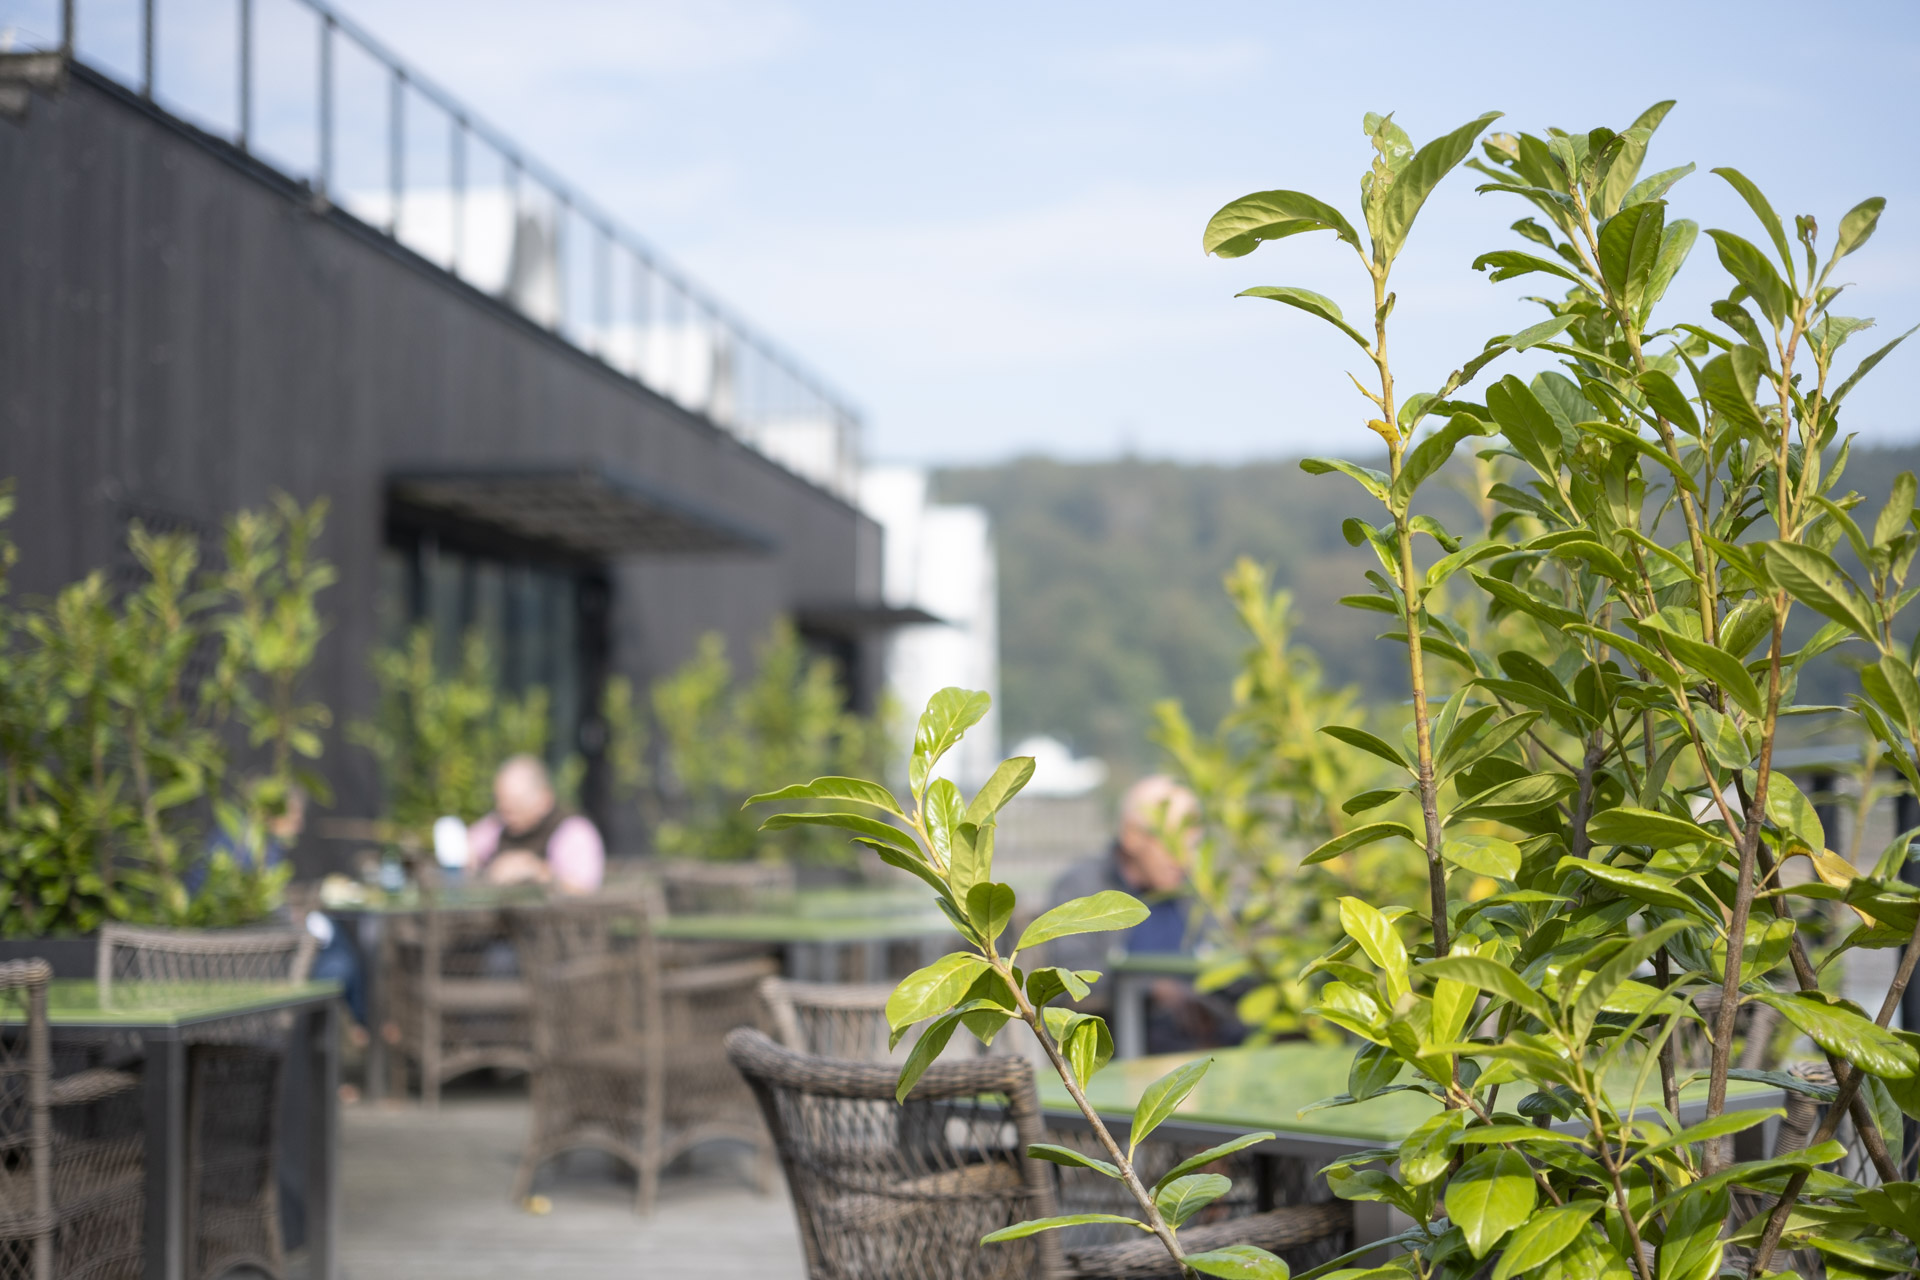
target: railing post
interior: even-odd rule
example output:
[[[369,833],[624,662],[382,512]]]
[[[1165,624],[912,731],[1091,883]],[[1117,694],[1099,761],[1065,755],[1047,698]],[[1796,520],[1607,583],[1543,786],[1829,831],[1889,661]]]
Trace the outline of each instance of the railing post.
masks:
[[[332,185],[333,150],[333,44],[335,21],[330,12],[322,15],[319,50],[318,121],[318,192],[323,199],[329,199]]]
[[[390,213],[388,223],[388,234],[397,238],[400,228],[404,181],[404,121],[403,117],[406,76],[404,71],[396,67],[392,73],[390,84],[389,125]]]
[[[243,152],[249,150],[250,142],[252,87],[252,0],[238,0],[239,34],[239,88],[237,144]]]
[[[552,328],[563,335],[568,331],[569,284],[567,266],[568,237],[567,233],[572,207],[570,199],[565,192],[551,191],[556,201],[554,237],[554,262],[556,313]]]
[[[142,0],[142,96],[150,101],[153,97],[155,82],[155,0]]]
[[[64,59],[71,60],[73,56],[76,38],[75,23],[75,0],[62,0],[61,11],[61,50]]]
[[[463,256],[467,126],[465,118],[456,116],[450,131],[450,209],[451,225],[449,262],[451,271],[459,275]]]

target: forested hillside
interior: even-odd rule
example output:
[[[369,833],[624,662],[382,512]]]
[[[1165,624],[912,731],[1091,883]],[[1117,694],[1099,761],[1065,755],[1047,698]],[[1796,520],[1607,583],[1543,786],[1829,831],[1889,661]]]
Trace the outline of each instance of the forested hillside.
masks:
[[[1378,508],[1342,477],[1307,475],[1293,459],[1226,467],[1128,459],[1082,465],[1029,456],[995,467],[944,470],[935,476],[939,500],[980,504],[992,514],[1000,562],[1003,733],[1008,746],[1029,733],[1051,733],[1131,774],[1155,764],[1156,752],[1146,737],[1151,705],[1160,697],[1180,697],[1199,722],[1210,723],[1224,710],[1243,642],[1220,581],[1237,556],[1248,555],[1273,568],[1275,583],[1294,592],[1301,638],[1317,651],[1334,682],[1357,684],[1371,702],[1405,696],[1404,658],[1393,646],[1373,641],[1387,619],[1338,605],[1339,596],[1362,591],[1372,553],[1347,546],[1339,526],[1348,515],[1375,518]],[[1855,450],[1845,480],[1877,511],[1898,471],[1920,468],[1920,446]],[[1454,491],[1434,513],[1457,532],[1476,528],[1462,470],[1456,467]],[[1820,675],[1824,699],[1843,696],[1848,673],[1833,665]]]

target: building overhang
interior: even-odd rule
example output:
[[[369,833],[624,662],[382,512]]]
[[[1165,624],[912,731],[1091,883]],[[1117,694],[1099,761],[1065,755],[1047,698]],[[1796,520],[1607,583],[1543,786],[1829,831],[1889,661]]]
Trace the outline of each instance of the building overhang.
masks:
[[[795,624],[802,632],[855,639],[914,625],[950,625],[948,621],[916,606],[894,606],[878,603],[847,602],[801,606],[794,611]]]
[[[638,554],[767,553],[777,545],[770,535],[690,500],[597,463],[576,464],[504,464],[462,468],[401,470],[388,477],[389,499],[397,506],[581,556],[607,560]]]

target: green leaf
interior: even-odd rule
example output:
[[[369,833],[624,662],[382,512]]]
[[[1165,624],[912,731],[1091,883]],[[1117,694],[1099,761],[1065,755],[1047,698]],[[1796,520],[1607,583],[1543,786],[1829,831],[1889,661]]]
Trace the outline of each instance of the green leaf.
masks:
[[[1920,1186],[1912,1182],[1893,1182],[1871,1189],[1864,1189],[1854,1194],[1854,1203],[1878,1225],[1901,1234],[1911,1241],[1920,1239]]]
[[[1558,425],[1526,384],[1516,377],[1509,375],[1487,389],[1487,406],[1508,441],[1542,476],[1554,476],[1559,472],[1564,446]]]
[[[1468,1114],[1463,1110],[1455,1109],[1441,1112],[1428,1118],[1417,1126],[1399,1145],[1398,1162],[1403,1179],[1412,1186],[1423,1186],[1436,1180],[1450,1168],[1454,1160],[1453,1140],[1467,1124]]]
[[[1773,1108],[1729,1112],[1669,1134],[1665,1137],[1649,1143],[1637,1152],[1635,1158],[1640,1158],[1694,1143],[1706,1142],[1739,1133],[1786,1114],[1783,1109]]]
[[[1481,271],[1494,268],[1489,281],[1498,282],[1531,273],[1543,273],[1562,278],[1585,288],[1589,282],[1565,265],[1520,250],[1498,250],[1481,254],[1472,261],[1472,270]]]
[[[1301,865],[1315,865],[1332,859],[1350,851],[1384,839],[1397,837],[1419,844],[1419,837],[1404,823],[1390,821],[1367,824],[1349,830],[1323,843],[1304,857]]]
[[[1599,263],[1603,278],[1613,295],[1637,311],[1658,255],[1665,223],[1664,202],[1648,201],[1621,210],[1602,225],[1599,236]]]
[[[1185,1064],[1154,1081],[1144,1090],[1134,1113],[1129,1141],[1129,1153],[1175,1111],[1206,1073],[1213,1060],[1209,1057]]]
[[[1029,972],[1026,976],[1026,990],[1030,1001],[1037,1007],[1045,1006],[1058,996],[1064,994],[1076,1001],[1085,1000],[1091,991],[1090,983],[1101,975],[1095,970],[1077,971],[1055,966],[1048,966]]]
[[[1301,459],[1299,465],[1303,471],[1316,475],[1338,473],[1353,479],[1381,502],[1387,502],[1389,479],[1387,475],[1372,468],[1363,467],[1343,460],[1314,457]]]
[[[1681,166],[1662,171],[1639,181],[1626,193],[1619,207],[1626,208],[1651,200],[1660,199],[1676,183],[1693,172],[1696,166],[1690,162]]]
[[[1470,414],[1460,413],[1454,415],[1444,426],[1430,433],[1418,442],[1405,456],[1399,473],[1392,483],[1391,493],[1402,505],[1410,503],[1419,486],[1445,463],[1461,440],[1491,433],[1492,425]]]
[[[1339,211],[1317,199],[1300,192],[1277,190],[1255,193],[1230,202],[1211,217],[1203,235],[1203,252],[1225,258],[1242,257],[1261,243],[1309,231],[1330,230],[1357,250],[1363,250],[1358,234]]]
[[[1462,1228],[1470,1252],[1475,1259],[1483,1258],[1508,1232],[1526,1221],[1536,1205],[1536,1186],[1526,1159],[1514,1151],[1484,1151],[1470,1158],[1449,1181],[1444,1200],[1450,1221]]]
[[[761,830],[776,831],[799,826],[833,826],[856,832],[872,840],[885,843],[917,859],[921,856],[921,851],[910,834],[885,822],[858,814],[830,812],[826,813],[792,813],[771,815],[761,822]]]
[[[1057,1043],[1081,1087],[1085,1088],[1099,1070],[1111,1060],[1114,1048],[1108,1025],[1099,1017],[1056,1007],[1049,1007],[1043,1011],[1045,1025]]]
[[[1766,816],[1780,831],[1790,834],[1810,851],[1825,852],[1827,844],[1823,825],[1813,804],[1788,775],[1776,772],[1770,776],[1766,806]]]
[[[945,1049],[961,1020],[961,1013],[956,1011],[944,1014],[928,1024],[912,1047],[903,1065],[896,1084],[896,1101],[904,1102],[915,1084]]]
[[[1854,207],[1843,218],[1840,224],[1831,261],[1836,262],[1861,247],[1872,236],[1886,201],[1881,197],[1870,197]]]
[[[1737,430],[1757,434],[1763,433],[1765,428],[1752,395],[1753,380],[1745,376],[1742,366],[1746,361],[1728,353],[1714,356],[1701,370],[1699,380],[1702,397],[1717,414]]]
[[[1347,335],[1365,350],[1371,351],[1371,346],[1363,335],[1346,322],[1338,305],[1324,296],[1302,288],[1287,286],[1259,286],[1244,290],[1235,296],[1266,298],[1294,307],[1326,321]]]
[[[1910,1078],[1920,1071],[1920,1054],[1895,1034],[1824,993],[1805,992],[1789,993],[1760,992],[1747,997],[1778,1009],[1795,1026],[1826,1051],[1841,1056],[1873,1075],[1896,1079]]]
[[[1600,1200],[1584,1200],[1561,1206],[1549,1207],[1534,1214],[1517,1229],[1492,1273],[1491,1280],[1510,1280],[1516,1276],[1526,1276],[1548,1263],[1574,1242],[1592,1216],[1604,1206]]]
[[[1121,1175],[1118,1167],[1109,1162],[1067,1147],[1046,1143],[1030,1144],[1027,1150],[1029,1156],[1062,1165],[1083,1167],[1100,1173],[1109,1178],[1119,1179]]]
[[[1920,325],[1901,334],[1863,359],[1853,372],[1833,393],[1828,403],[1836,407],[1860,381],[1889,354],[1916,331],[1920,331]]]
[[[1362,950],[1387,979],[1388,1004],[1393,1004],[1410,990],[1407,951],[1391,921],[1381,911],[1357,897],[1344,896],[1339,899],[1340,920],[1344,931],[1358,943]]]
[[[1185,1260],[1188,1266],[1204,1275],[1230,1280],[1289,1280],[1290,1270],[1286,1262],[1275,1255],[1256,1246],[1241,1244],[1187,1255]]]
[[[1658,1252],[1657,1280],[1712,1280],[1719,1273],[1724,1247],[1721,1237],[1730,1214],[1730,1188],[1720,1187],[1684,1192],[1670,1214],[1666,1232]]]
[[[1575,1042],[1585,1041],[1600,1013],[1636,970],[1672,938],[1690,926],[1684,921],[1669,921],[1634,938],[1595,970],[1591,979],[1581,986],[1572,1003],[1570,1026]]]
[[[1759,545],[1764,548],[1764,565],[1774,582],[1803,604],[1851,629],[1862,638],[1877,645],[1876,610],[1831,557],[1813,547],[1784,541],[1771,541]]]
[[[1013,757],[1003,761],[967,806],[962,821],[978,826],[984,826],[1026,785],[1033,775],[1035,763],[1032,757]]]
[[[977,827],[967,822],[957,822],[948,830],[946,854],[948,859],[949,881],[955,900],[962,903],[977,885],[991,881],[996,828],[993,822]],[[946,780],[937,780],[928,793],[929,832],[938,828],[931,815],[936,789],[945,790],[956,809],[958,804],[958,787],[940,787]]]
[[[1529,984],[1504,963],[1489,957],[1463,955],[1439,958],[1422,964],[1420,972],[1424,975],[1463,983],[1504,999],[1548,1024],[1552,1024],[1552,1010],[1543,993]]]
[[[1182,1225],[1202,1208],[1216,1200],[1231,1189],[1231,1179],[1219,1174],[1189,1174],[1173,1180],[1154,1194],[1155,1204],[1165,1219],[1176,1228]]]
[[[1510,881],[1517,879],[1522,860],[1521,850],[1517,844],[1499,837],[1484,835],[1464,835],[1447,838],[1443,843],[1442,854],[1447,861],[1475,874]]]
[[[1385,264],[1396,258],[1419,210],[1442,178],[1468,156],[1475,141],[1487,125],[1502,114],[1498,111],[1485,113],[1457,129],[1422,146],[1408,163],[1395,174],[1381,204],[1375,251],[1376,259]]]
[[[1507,819],[1522,817],[1553,805],[1561,796],[1578,786],[1572,778],[1558,773],[1539,773],[1503,782],[1476,794],[1456,810],[1454,818],[1476,817]]]
[[[982,1236],[982,1245],[1026,1238],[1042,1231],[1080,1225],[1112,1223],[1136,1226],[1144,1231],[1148,1229],[1144,1224],[1134,1219],[1119,1215],[1103,1213],[1082,1213],[1024,1221]]]
[[[1555,869],[1559,872],[1576,869],[1636,900],[1653,905],[1683,911],[1717,924],[1717,916],[1677,888],[1673,883],[1654,876],[1587,859],[1563,857]]]
[[[1011,920],[1016,904],[1015,891],[1004,883],[981,883],[975,885],[968,891],[966,905],[968,918],[983,939],[990,943],[996,940]]]
[[[1657,634],[1670,653],[1686,666],[1720,688],[1743,710],[1753,717],[1764,715],[1764,700],[1754,679],[1738,658],[1716,647],[1680,634],[1668,628],[1642,623],[1638,628],[1643,636],[1650,638]]]
[[[1791,306],[1792,295],[1785,280],[1759,249],[1741,237],[1721,230],[1710,229],[1706,232],[1715,242],[1721,264],[1750,294],[1770,323],[1778,327],[1785,323]]]
[[[1611,845],[1634,844],[1662,849],[1681,844],[1698,843],[1729,845],[1728,839],[1691,821],[1660,812],[1628,806],[1598,812],[1588,819],[1587,834],[1596,844]]]
[[[989,969],[986,961],[978,955],[964,952],[954,952],[911,974],[899,983],[886,1002],[886,1012],[890,1028],[897,1030],[946,1011],[959,1001],[976,979]]]
[[[1177,1178],[1196,1171],[1207,1165],[1259,1143],[1275,1139],[1276,1135],[1268,1130],[1238,1136],[1228,1141],[1206,1149],[1181,1161],[1160,1178],[1154,1187],[1156,1191]]]
[[[991,704],[991,696],[985,692],[946,687],[934,694],[918,722],[910,764],[910,785],[916,797],[924,792],[933,768],[944,754],[975,724],[985,715]]]
[[[776,791],[754,795],[744,802],[743,807],[780,800],[801,799],[846,800],[870,805],[900,817],[906,816],[889,789],[878,783],[846,777],[824,776],[803,784],[794,784]]]
[[[1077,934],[1128,929],[1146,919],[1150,910],[1136,898],[1118,890],[1107,890],[1062,904],[1044,913],[1030,924],[1021,936],[1016,949],[1022,951],[1059,937]]]
[[[1710,170],[1735,188],[1757,216],[1770,238],[1781,262],[1791,275],[1793,267],[1792,255],[1783,225],[1764,195],[1754,183],[1739,171],[1730,167],[1721,167]]]
[[[1411,771],[1408,761],[1398,750],[1377,736],[1360,729],[1338,725],[1322,726],[1318,731],[1342,742]]]

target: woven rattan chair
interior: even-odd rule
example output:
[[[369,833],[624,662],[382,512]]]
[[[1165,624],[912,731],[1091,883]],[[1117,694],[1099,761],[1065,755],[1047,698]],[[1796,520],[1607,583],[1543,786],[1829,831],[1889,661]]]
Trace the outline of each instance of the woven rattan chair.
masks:
[[[930,1280],[1014,1280],[1061,1271],[1058,1243],[1046,1235],[982,1249],[982,1235],[1018,1221],[1053,1213],[1051,1182],[1039,1162],[1024,1157],[1025,1146],[1042,1138],[1032,1067],[1017,1058],[989,1058],[937,1063],[924,1074],[903,1107],[894,1100],[897,1071],[889,1064],[818,1058],[784,1048],[757,1031],[743,1028],[727,1036],[728,1057],[752,1086],[774,1139],[798,1220],[810,1280],[883,1280],[905,1275]]]
[[[760,984],[759,992],[775,1039],[789,1049],[813,1056],[884,1063],[897,1056],[888,1050],[889,1029],[884,1006],[894,988],[889,984],[848,984],[800,982],[770,976]],[[907,1052],[904,1042],[899,1053]]]
[[[318,942],[309,932],[287,928],[231,930],[185,930],[106,924],[99,933],[96,973],[102,1004],[113,1001],[115,984],[120,981],[175,983],[263,981],[303,983],[310,973]]]
[[[386,933],[384,962],[398,1092],[404,1092],[404,1072],[410,1062],[418,1072],[423,1104],[437,1108],[442,1085],[459,1076],[485,1067],[526,1072],[533,1065],[529,1013],[530,990],[513,943],[513,912],[498,910],[450,909],[429,905],[417,914],[395,915]]]
[[[522,951],[533,979],[532,1126],[516,1179],[515,1198],[529,1196],[539,1167],[566,1150],[601,1149],[635,1169],[638,1177],[636,1212],[651,1212],[661,1170],[680,1154],[713,1139],[744,1142],[756,1150],[765,1169],[772,1151],[748,1090],[727,1065],[723,1039],[729,1029],[757,1022],[756,988],[774,967],[767,958],[684,966],[665,963],[649,926],[658,902],[635,898],[556,903],[521,916]]]
[[[90,1065],[56,1075],[47,1022],[46,992],[52,971],[44,961],[29,960],[0,964],[0,1060],[0,1280],[53,1280],[54,1276],[135,1277],[141,1274],[144,1206],[143,1135],[133,1073]]]

